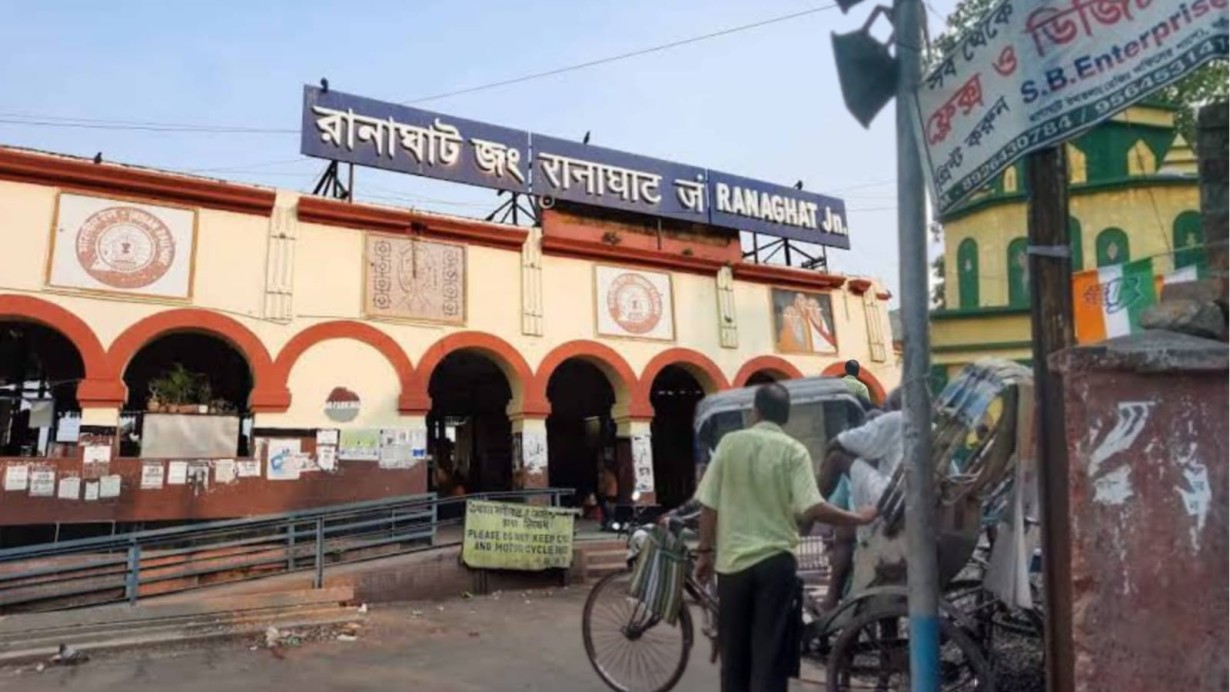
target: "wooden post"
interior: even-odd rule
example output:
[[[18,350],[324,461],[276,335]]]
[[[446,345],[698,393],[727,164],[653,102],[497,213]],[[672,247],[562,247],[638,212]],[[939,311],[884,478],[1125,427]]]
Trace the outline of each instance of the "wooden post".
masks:
[[[1066,164],[1063,147],[1051,147],[1028,156],[1028,231],[1031,304],[1032,354],[1035,379],[1035,410],[1045,585],[1047,689],[1053,692],[1074,692],[1074,669],[1071,567],[1068,480],[1068,461],[1064,423],[1064,406],[1061,375],[1050,368],[1048,356],[1074,345],[1071,261],[1068,228],[1068,200]]]

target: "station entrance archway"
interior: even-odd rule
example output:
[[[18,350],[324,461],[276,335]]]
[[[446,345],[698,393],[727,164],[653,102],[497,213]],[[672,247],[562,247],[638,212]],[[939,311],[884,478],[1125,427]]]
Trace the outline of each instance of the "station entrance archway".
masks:
[[[427,419],[430,452],[435,461],[430,488],[444,494],[509,490],[513,487],[512,430],[506,409],[513,394],[508,379],[498,365],[483,354],[467,350],[459,350],[448,354],[432,371],[428,387],[432,403]]]
[[[616,428],[610,412],[615,400],[614,390],[606,375],[596,366],[576,356],[563,361],[551,374],[547,386],[547,396],[552,408],[547,421],[549,483],[554,487],[574,488],[576,492],[570,501],[578,506],[592,495],[596,498],[600,497],[599,477],[604,464],[615,473],[615,450]]]
[[[649,395],[654,414],[651,426],[656,503],[668,508],[673,508],[686,501],[694,494],[696,482],[695,438],[692,425],[697,403],[706,395],[702,385],[687,369],[678,365],[668,365],[660,370],[651,384]]]

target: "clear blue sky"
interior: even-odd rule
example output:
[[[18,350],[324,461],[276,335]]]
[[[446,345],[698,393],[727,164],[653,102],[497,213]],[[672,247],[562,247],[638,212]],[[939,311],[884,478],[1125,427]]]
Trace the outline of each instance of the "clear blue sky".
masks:
[[[0,0],[0,121],[15,115],[296,129],[300,121],[302,84],[328,77],[332,88],[384,100],[402,102],[644,48],[828,4],[823,0],[625,0],[621,2],[398,1],[190,0]],[[589,129],[595,144],[788,184],[802,178],[809,189],[846,198],[853,249],[829,253],[834,271],[879,276],[895,289],[897,282],[894,133],[891,104],[866,131],[843,108],[829,34],[858,28],[875,0],[869,0],[845,15],[834,9],[673,49],[529,82],[414,105],[446,113],[578,140]],[[130,163],[297,189],[310,187],[324,165],[299,156],[296,134],[171,133],[41,126],[0,122],[0,144],[21,146]],[[363,169],[356,174],[359,198],[470,216],[486,215],[496,203],[493,192]],[[956,0],[934,0],[927,18],[934,36]]]

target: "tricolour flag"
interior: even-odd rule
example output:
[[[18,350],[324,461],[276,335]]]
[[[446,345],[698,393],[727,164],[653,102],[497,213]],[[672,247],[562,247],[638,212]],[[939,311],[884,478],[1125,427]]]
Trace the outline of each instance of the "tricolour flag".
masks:
[[[1140,331],[1140,319],[1146,309],[1158,302],[1152,259],[1144,260],[1099,268],[1074,274],[1072,282],[1076,339],[1078,343],[1091,343],[1126,335]]]

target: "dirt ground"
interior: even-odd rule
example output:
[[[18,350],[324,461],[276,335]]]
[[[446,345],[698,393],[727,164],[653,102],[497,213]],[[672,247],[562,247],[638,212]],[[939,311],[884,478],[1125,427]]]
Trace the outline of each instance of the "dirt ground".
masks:
[[[437,690],[444,692],[479,690],[550,690],[599,691],[607,689],[588,663],[581,637],[581,615],[587,588],[577,588],[496,594],[465,600],[372,607],[354,641],[338,641],[334,632],[316,632],[325,639],[313,641],[309,631],[301,644],[268,649],[255,639],[102,654],[76,667],[50,667],[38,673],[32,665],[0,671],[0,692],[96,692],[118,690],[125,692],[284,691],[352,691]],[[718,690],[718,670],[707,661],[708,642],[698,642],[677,691]],[[820,690],[819,685],[795,684],[793,690]]]

